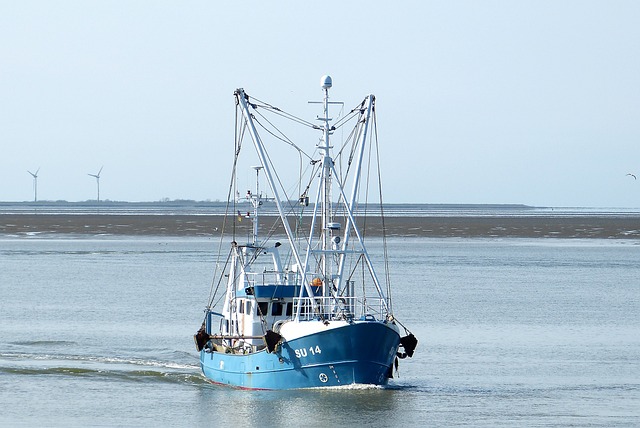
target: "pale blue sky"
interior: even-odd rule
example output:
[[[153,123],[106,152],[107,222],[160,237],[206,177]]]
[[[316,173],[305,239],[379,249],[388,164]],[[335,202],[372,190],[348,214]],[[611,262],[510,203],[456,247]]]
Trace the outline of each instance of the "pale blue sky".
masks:
[[[0,1],[0,201],[32,200],[32,177],[26,172],[40,167],[38,199],[79,201],[95,198],[95,180],[86,173],[96,173],[102,165],[101,199],[148,201],[163,199],[225,199],[233,147],[234,90],[241,86],[252,95],[312,119],[307,101],[320,98],[319,76],[330,73],[334,82],[332,97],[352,107],[370,92],[377,96],[378,125],[383,155],[384,193],[386,202],[461,203],[516,203],[545,206],[640,207],[640,182],[625,174],[634,173],[640,178],[640,1],[360,1],[284,2],[142,1]]]

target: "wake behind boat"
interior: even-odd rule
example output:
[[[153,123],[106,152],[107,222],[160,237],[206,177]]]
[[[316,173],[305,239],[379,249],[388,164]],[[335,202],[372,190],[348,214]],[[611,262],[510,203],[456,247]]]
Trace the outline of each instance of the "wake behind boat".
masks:
[[[364,174],[379,164],[377,134],[375,130],[375,96],[369,95],[351,111],[334,122],[329,116],[329,109],[343,104],[329,101],[330,76],[323,76],[321,83],[324,95],[322,116],[317,117],[319,125],[303,120],[250,96],[242,89],[236,90],[236,140],[227,214],[221,245],[230,245],[230,250],[220,251],[214,281],[203,323],[195,338],[203,373],[211,382],[249,389],[282,389],[338,386],[355,384],[386,385],[397,367],[399,358],[413,355],[417,340],[393,315],[385,248],[382,265],[385,281],[381,281],[365,243],[366,214],[383,215],[379,172],[367,178]],[[277,120],[288,120],[321,135],[311,154],[307,152],[308,142],[299,132],[290,135],[277,125]],[[260,225],[260,208],[272,202],[277,206],[278,218],[268,229]],[[256,188],[241,194],[237,187],[245,175],[244,171],[251,171]],[[238,244],[241,221],[252,222],[246,243]],[[333,133],[351,125],[342,141],[334,143]],[[260,190],[261,177],[267,181],[271,197]],[[372,194],[377,196],[378,211],[373,211]],[[252,143],[254,151],[243,146]],[[286,236],[276,240],[276,233]]]

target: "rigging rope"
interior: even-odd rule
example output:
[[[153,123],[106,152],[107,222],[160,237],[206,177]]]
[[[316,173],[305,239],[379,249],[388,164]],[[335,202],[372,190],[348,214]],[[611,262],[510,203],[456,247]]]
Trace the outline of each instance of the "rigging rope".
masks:
[[[268,129],[259,121],[257,119],[254,114],[253,116],[254,122],[267,132],[273,136],[277,139],[282,141],[288,144],[293,147],[301,154],[312,160],[312,158],[294,143],[279,129],[263,115],[257,111],[255,112],[259,115],[277,131],[283,136],[281,137],[277,136],[277,135]]]
[[[238,130],[239,126],[238,121],[238,105],[236,105],[234,135],[234,161],[232,166],[231,181],[229,187],[223,222],[218,249],[216,263],[208,300],[208,307],[211,308],[213,300],[214,300],[222,280],[224,271],[228,263],[228,257],[223,269],[220,271],[220,254],[222,254],[221,250],[225,234],[230,202],[232,193],[235,189],[235,185],[236,169],[241,146],[242,136],[245,128],[245,126],[238,136]],[[214,291],[215,280],[219,272],[221,272],[218,282]],[[232,224],[233,226],[233,236],[235,241],[235,220]],[[235,198],[233,198],[233,202],[234,214],[235,212]]]
[[[385,220],[383,201],[382,188],[381,171],[380,162],[379,145],[377,123],[377,118],[374,105],[373,116],[373,125],[375,137],[375,143],[377,164],[378,176],[378,186],[379,192],[380,212],[382,225],[383,252],[383,256],[385,268],[385,278],[387,289],[387,298],[389,302],[389,311],[392,312],[392,308],[391,304],[392,300],[391,295],[391,280],[388,256],[387,234]]]
[[[319,129],[320,128],[316,125],[276,107],[269,104],[254,97],[251,97],[251,99],[256,101],[261,104],[252,103],[248,103],[255,109],[259,107],[263,108],[267,110],[271,110],[274,114],[279,115],[293,121],[308,127],[315,129]],[[246,98],[249,98],[248,94]]]

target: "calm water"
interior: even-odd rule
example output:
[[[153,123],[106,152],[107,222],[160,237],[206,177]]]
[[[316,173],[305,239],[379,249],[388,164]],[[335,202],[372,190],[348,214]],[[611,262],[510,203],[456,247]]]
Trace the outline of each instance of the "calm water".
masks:
[[[198,329],[212,276],[214,240],[194,238],[0,238],[0,426],[316,426],[640,426],[640,241],[623,241],[536,239],[395,239],[390,242],[396,315],[420,340],[415,358],[401,361],[399,376],[390,388],[269,392],[242,391],[209,385],[201,376],[191,335]]]
[[[563,218],[588,217],[605,217],[640,218],[640,208],[599,208],[577,207],[536,207],[523,205],[449,204],[384,204],[384,213],[388,216],[403,217],[407,216],[416,217],[428,216],[433,217],[546,217],[551,216]],[[122,202],[104,201],[98,204],[94,201],[80,202],[61,202],[41,201],[36,203],[28,202],[0,202],[0,214],[69,214],[136,215],[172,215],[224,215],[228,209],[226,202],[201,202],[189,201],[177,202]],[[267,203],[261,209],[261,215],[278,216],[277,207],[272,203]],[[370,212],[377,213],[381,210],[375,205]],[[293,201],[294,207],[298,201]],[[311,207],[307,214],[312,212]]]

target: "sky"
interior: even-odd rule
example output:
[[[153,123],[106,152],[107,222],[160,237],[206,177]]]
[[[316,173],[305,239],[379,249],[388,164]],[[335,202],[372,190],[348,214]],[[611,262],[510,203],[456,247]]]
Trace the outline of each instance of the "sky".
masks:
[[[235,105],[232,92],[241,86],[251,95],[294,113],[312,114],[306,101],[321,99],[320,76],[333,76],[332,98],[353,107],[369,93],[375,94],[385,202],[394,203],[521,204],[550,207],[640,207],[640,181],[627,174],[640,175],[640,1],[594,1],[377,1],[270,2],[166,1],[160,0],[106,1],[0,0],[0,202],[33,200],[33,180],[28,171],[38,170],[38,200],[82,201],[96,198],[96,174],[101,167],[100,198],[121,201],[155,201],[163,199],[226,200],[233,153]]]

